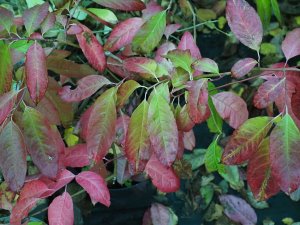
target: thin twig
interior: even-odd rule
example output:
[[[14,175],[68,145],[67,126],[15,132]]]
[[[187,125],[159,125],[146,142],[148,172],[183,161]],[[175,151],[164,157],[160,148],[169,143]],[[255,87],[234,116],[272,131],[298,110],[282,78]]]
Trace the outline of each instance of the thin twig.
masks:
[[[197,38],[196,22],[196,15],[193,7],[191,3],[189,2],[191,1],[187,1],[188,3],[188,5],[193,17],[193,22],[194,36],[194,40],[198,39]]]

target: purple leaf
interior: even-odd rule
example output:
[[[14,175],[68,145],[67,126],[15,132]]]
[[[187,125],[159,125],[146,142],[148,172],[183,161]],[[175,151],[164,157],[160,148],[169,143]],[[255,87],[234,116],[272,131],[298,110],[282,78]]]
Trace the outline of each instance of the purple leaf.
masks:
[[[283,42],[282,43],[282,49],[287,61],[291,58],[296,57],[294,56],[300,55],[300,28],[297,28],[287,34]]]
[[[240,60],[234,64],[231,70],[232,76],[232,77],[236,78],[240,78],[244,76],[250,72],[256,65],[258,63],[255,59],[249,58],[245,58]]]

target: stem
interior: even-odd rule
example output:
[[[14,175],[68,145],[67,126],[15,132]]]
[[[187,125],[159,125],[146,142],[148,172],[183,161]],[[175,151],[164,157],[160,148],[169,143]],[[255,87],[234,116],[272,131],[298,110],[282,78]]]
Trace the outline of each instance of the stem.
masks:
[[[177,30],[176,32],[182,32],[195,28],[197,28],[204,25],[208,23],[214,23],[219,21],[217,20],[213,20],[211,21],[207,21],[194,25],[190,27],[185,28]]]
[[[196,15],[193,7],[191,3],[189,2],[191,1],[187,1],[189,8],[193,16],[193,24],[194,34],[194,38],[195,42],[197,38],[196,23]]]

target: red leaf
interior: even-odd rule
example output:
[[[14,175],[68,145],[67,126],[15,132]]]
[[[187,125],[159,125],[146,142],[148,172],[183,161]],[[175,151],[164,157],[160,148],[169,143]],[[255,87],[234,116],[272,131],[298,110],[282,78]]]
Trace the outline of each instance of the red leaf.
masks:
[[[136,80],[137,78],[138,77],[134,75],[130,72],[125,69],[123,65],[123,61],[121,62],[111,57],[108,57],[107,64],[108,69],[119,76],[126,79],[131,79]],[[117,55],[119,58],[123,59],[127,58],[121,55]]]
[[[145,5],[142,1],[138,0],[95,0],[93,1],[105,7],[114,9],[118,10],[127,11],[140,11],[144,9],[145,9]]]
[[[145,8],[142,12],[142,16],[145,21],[149,20],[152,16],[159,12],[163,11],[163,8],[154,0],[152,0],[146,4],[146,10]]]
[[[116,124],[116,129],[115,133],[116,133],[115,143],[121,146],[121,147],[125,147],[125,140],[127,133],[128,128],[130,119],[130,117],[124,114],[123,114],[117,119]]]
[[[240,78],[246,75],[247,74],[256,66],[257,62],[255,59],[249,58],[245,58],[240,60],[234,64],[231,70],[232,76],[235,78]]]
[[[79,185],[80,185],[87,191],[90,196],[91,200],[94,205],[98,202],[102,203],[103,204],[108,207],[110,206],[110,194],[105,182],[105,180],[99,175],[93,172],[89,171],[84,171],[86,172],[82,172],[76,176],[76,180]]]
[[[10,113],[14,106],[16,100],[17,94],[17,92],[13,91],[6,93],[0,96],[0,125],[2,124]]]
[[[59,125],[61,124],[60,119],[60,117],[57,109],[50,99],[46,97],[48,96],[46,95],[38,104],[36,108],[40,113],[46,116],[50,123],[55,125]]]
[[[99,89],[105,85],[108,85],[112,83],[109,80],[103,76],[99,75],[90,75],[81,79],[77,82],[77,86],[76,89],[72,90],[70,86],[64,86],[59,92],[59,94],[64,101],[69,102],[78,102],[83,100],[91,96],[92,95]]]
[[[243,225],[252,225],[257,224],[257,217],[255,212],[251,206],[244,200],[238,197],[231,195],[221,195],[219,198],[221,203],[224,207],[224,213],[232,220]]]
[[[183,134],[183,138],[184,148],[188,150],[193,150],[195,148],[196,142],[195,136],[193,130],[189,130],[191,131],[185,132]]]
[[[243,99],[231,92],[222,92],[212,96],[212,99],[215,107],[217,111],[222,118],[227,121],[230,126],[236,129],[237,128],[248,119],[248,115],[249,115],[245,101]]]
[[[282,43],[282,50],[286,58],[286,62],[287,61],[291,58],[296,57],[294,56],[300,55],[300,28],[297,28],[288,33]]]
[[[26,82],[30,95],[31,99],[37,104],[44,96],[46,92],[48,84],[48,77],[46,61],[46,56],[44,52],[44,50],[41,45],[36,42],[28,49],[28,50],[26,54],[25,69],[26,75]]]
[[[5,180],[8,184],[11,190],[15,192],[19,191],[22,186],[23,186],[25,179],[27,169],[26,154],[26,150],[24,140],[21,132],[18,126],[11,120],[3,129],[0,134],[0,164],[1,170]]]
[[[38,198],[28,198],[20,200],[19,200],[12,210],[10,217],[10,225],[21,225],[21,222],[23,218],[27,217],[31,209],[35,206],[37,201],[38,201]]]
[[[88,124],[87,141],[87,146],[90,156],[93,160],[97,161],[101,160],[107,153],[114,139],[115,135],[115,129],[117,116],[116,113],[116,91],[117,91],[115,87],[113,87],[103,93],[96,101],[93,106]]]
[[[155,60],[160,63],[165,63],[163,62],[168,60],[162,56],[168,55],[167,54],[168,52],[176,49],[175,43],[174,45],[172,42],[166,42],[160,46],[155,53]]]
[[[293,112],[298,119],[300,120],[300,109],[299,111],[300,107],[300,85],[296,87],[296,92],[292,95],[291,102],[291,107],[293,111]]]
[[[178,130],[186,132],[190,131],[194,126],[195,124],[191,118],[190,117],[188,113],[186,105],[185,105],[182,107],[178,105],[177,106],[175,110],[175,116],[178,129]]]
[[[86,166],[90,164],[88,155],[87,146],[86,144],[78,144],[69,148],[66,148],[65,152],[64,161],[64,165],[67,167],[82,167]]]
[[[88,129],[88,124],[91,113],[93,109],[93,105],[89,107],[81,116],[79,121],[80,131],[80,137],[85,140],[86,140]]]
[[[134,37],[144,22],[141,18],[135,17],[137,18],[130,18],[120,23],[115,27],[114,28],[111,33],[105,44],[104,49],[109,51],[112,52],[116,51],[127,45],[131,43]]]
[[[26,183],[25,184],[21,190],[20,195],[20,201],[24,199],[33,198],[41,198],[43,194],[49,190],[48,186],[42,181],[40,180],[33,180]]]
[[[179,191],[180,185],[180,180],[177,176],[172,168],[168,168],[163,165],[156,157],[154,153],[151,158],[148,162],[146,166],[145,171],[150,177],[152,179],[152,183],[161,191],[166,193]]]
[[[170,36],[171,35],[177,31],[181,26],[180,24],[169,24],[168,26],[167,24],[164,34],[165,35],[168,40]]]
[[[243,44],[252,49],[258,51],[262,40],[263,32],[262,24],[260,19],[258,15],[254,9],[249,4],[249,3],[244,0],[228,0],[226,8],[226,17],[229,26],[232,31],[235,35]]]
[[[257,150],[253,156],[250,160],[247,167],[247,181],[256,199],[261,200],[259,201],[265,200],[278,193],[280,189],[271,169],[270,161],[269,142],[269,138],[266,138],[259,146]]]
[[[57,196],[52,202],[49,206],[48,213],[48,217],[49,225],[72,225],[74,224],[74,220],[73,203],[71,196],[66,192],[64,192],[61,196]]]
[[[23,116],[24,135],[29,154],[30,154],[34,163],[45,176],[48,176],[53,178],[56,177],[57,172],[58,168],[58,156],[59,150],[57,144],[54,137],[55,137],[51,126],[44,116],[36,110],[32,108],[26,107],[24,111]]]
[[[106,60],[103,48],[91,30],[85,26],[81,24],[79,24],[83,31],[82,33],[76,35],[78,42],[82,50],[83,54],[84,54],[88,61],[94,68],[100,72],[104,71],[106,67]]]
[[[209,118],[210,112],[208,105],[208,98],[207,83],[207,79],[200,79],[196,81],[189,81],[187,84],[187,88],[189,93],[188,97],[187,110],[191,119],[192,119],[194,123],[200,123],[204,121]]]
[[[137,73],[144,78],[155,78],[156,76],[156,72],[157,64],[155,60],[149,58],[143,57],[130,57],[132,58],[128,58],[123,61],[124,68],[128,71],[135,73]]]
[[[276,100],[279,96],[283,94],[284,87],[285,83],[285,79],[279,79],[273,78],[275,79],[269,80],[267,81],[260,86],[256,94],[255,95],[253,100],[254,106],[260,109],[265,108]]]
[[[201,58],[201,54],[199,49],[191,33],[189,32],[185,32],[182,37],[181,40],[178,45],[178,49],[183,50],[190,50],[192,57],[195,59]]]
[[[83,32],[82,26],[81,28],[79,25],[74,25],[70,26],[71,27],[67,30],[67,34],[70,35],[76,35],[81,33],[82,32]]]

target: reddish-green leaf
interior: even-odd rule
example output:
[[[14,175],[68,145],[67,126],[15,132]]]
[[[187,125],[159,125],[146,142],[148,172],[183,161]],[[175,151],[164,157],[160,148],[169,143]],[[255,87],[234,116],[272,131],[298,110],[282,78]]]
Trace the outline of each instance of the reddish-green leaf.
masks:
[[[98,161],[102,159],[107,153],[114,139],[115,135],[115,129],[117,116],[116,113],[116,90],[115,86],[106,91],[98,98],[94,104],[88,121],[87,140],[87,146],[90,156],[93,160]]]
[[[148,162],[145,169],[146,173],[148,174],[152,181],[152,182],[160,191],[168,193],[171,192],[175,192],[179,190],[180,186],[180,180],[172,168],[168,168],[163,165],[157,158],[154,153],[151,158]]]
[[[74,220],[73,203],[72,198],[69,194],[68,192],[64,192],[61,196],[58,196],[53,200],[49,206],[48,213],[48,217],[49,225],[72,225],[74,224]]]
[[[112,52],[116,51],[127,45],[131,43],[134,37],[143,24],[144,22],[141,18],[135,17],[137,18],[130,18],[120,23],[115,27],[114,28],[111,33],[105,44],[104,49],[109,51]]]
[[[178,130],[186,132],[190,131],[194,126],[195,124],[189,115],[187,108],[187,105],[185,105],[182,107],[179,105],[178,104],[175,110],[175,116],[178,129]]]
[[[140,0],[92,0],[95,2],[105,7],[114,9],[118,10],[127,11],[140,11],[144,9],[145,9],[145,4]]]
[[[163,11],[163,7],[158,3],[155,1],[152,0],[150,1],[146,4],[146,8],[142,11],[142,16],[143,20],[147,21],[149,19],[155,14],[159,12]]]
[[[294,56],[300,55],[300,28],[297,28],[287,34],[283,42],[282,43],[282,50],[286,58],[286,62],[287,61],[291,58],[296,57]]]
[[[44,175],[55,179],[58,169],[58,152],[59,150],[57,145],[55,139],[53,139],[54,135],[53,131],[49,123],[42,114],[41,114],[36,110],[30,107],[26,107],[23,114],[23,119],[24,135],[28,151],[34,163]]]
[[[272,118],[268,117],[256,117],[248,120],[243,124],[234,132],[226,146],[223,154],[222,161],[227,164],[240,164],[251,158],[256,151],[257,151],[258,147],[262,141],[269,131],[272,125]]]
[[[118,117],[116,124],[116,132],[115,143],[123,148],[125,147],[125,141],[127,134],[127,132],[130,120],[130,117],[125,114],[121,113],[121,116]]]
[[[126,102],[130,96],[136,89],[140,87],[140,84],[137,82],[133,80],[128,80],[130,81],[127,81],[120,86],[117,93],[117,106],[119,107],[123,107]]]
[[[55,26],[56,18],[56,16],[54,12],[51,12],[51,14],[50,12],[42,23],[41,26],[41,30],[42,34],[44,34]]]
[[[260,86],[255,95],[253,100],[254,106],[260,109],[265,108],[276,100],[279,96],[283,94],[283,92],[285,84],[285,79],[280,79],[274,78],[272,79],[267,81]]]
[[[191,55],[194,59],[198,59],[201,58],[201,54],[199,49],[191,33],[189,32],[185,32],[182,37],[178,45],[178,49],[183,50],[190,50]]]
[[[144,78],[154,78],[156,77],[156,73],[157,63],[153,59],[142,57],[130,57],[132,58],[128,58],[123,61],[124,69],[131,72],[137,73]]]
[[[110,206],[110,194],[105,182],[105,181],[101,176],[96,173],[89,171],[85,171],[80,173],[76,176],[76,180],[79,185],[80,185],[86,190],[90,197],[92,202],[94,205],[98,202],[108,207]]]
[[[191,119],[192,119],[194,123],[200,123],[209,118],[210,112],[208,105],[208,98],[207,83],[207,79],[198,79],[200,80],[193,81],[189,81],[187,84],[188,93],[189,93],[188,97],[187,110]]]
[[[10,92],[4,94],[0,96],[0,126],[7,117],[10,113],[14,106],[16,100],[17,94],[18,93],[14,91],[10,91]]]
[[[61,124],[60,119],[60,117],[57,109],[50,99],[45,96],[38,104],[36,108],[41,114],[45,115],[47,119],[48,119],[50,123],[55,125],[59,125]]]
[[[13,24],[14,15],[13,12],[3,7],[0,7],[0,16],[1,14],[0,21],[0,28],[1,26],[3,27],[9,32],[11,27]]]
[[[150,139],[151,144],[157,157],[163,165],[169,166],[173,163],[176,158],[178,146],[178,132],[176,122],[173,114],[168,103],[163,96],[154,90],[154,94],[150,102],[148,116],[148,131]]]
[[[238,61],[234,64],[231,70],[232,76],[235,78],[240,78],[244,76],[250,72],[256,65],[258,63],[255,59],[251,58],[246,58]]]
[[[237,128],[248,119],[248,114],[247,105],[244,100],[235,94],[231,92],[222,92],[215,95],[211,96],[215,107],[217,111],[222,118],[227,121],[230,126],[236,129]]]
[[[151,53],[153,50],[159,43],[164,33],[166,25],[166,11],[163,11],[158,13],[153,16],[146,22],[144,24],[140,29],[134,38],[132,44],[133,50],[136,52],[147,53]]]
[[[31,35],[34,31],[38,29],[48,14],[49,4],[48,2],[45,3],[41,5],[37,5],[31,8],[25,10],[23,14],[23,19],[25,27],[27,31],[28,35]]]
[[[72,90],[70,86],[64,86],[59,92],[60,97],[65,101],[68,102],[78,102],[83,100],[91,96],[92,95],[99,89],[105,85],[108,85],[112,83],[109,80],[103,76],[99,75],[90,75],[80,79],[77,83],[77,85],[76,89]]]
[[[192,74],[192,68],[191,66],[194,60],[193,59],[189,50],[181,50],[177,49],[175,50],[169,51],[167,55],[165,57],[171,60],[171,61],[175,67],[179,67],[183,69],[189,73],[190,74]]]
[[[269,138],[267,138],[262,141],[257,150],[253,156],[250,160],[247,167],[247,181],[253,193],[255,198],[259,200],[264,200],[278,193],[280,189],[271,169],[270,160],[270,153]]]
[[[102,46],[89,28],[81,24],[79,26],[81,27],[83,31],[81,33],[77,34],[76,35],[78,41],[83,53],[87,59],[90,64],[97,70],[100,72],[104,71],[106,67],[106,59],[103,48]]]
[[[27,217],[30,211],[36,204],[38,200],[38,198],[27,198],[25,199],[19,200],[12,210],[10,217],[10,225],[21,225],[21,222],[23,218]]]
[[[274,173],[276,180],[282,191],[289,193],[293,192],[299,187],[300,183],[300,166],[299,162],[300,158],[299,152],[300,140],[300,132],[295,123],[289,114],[286,114],[281,121],[277,123],[276,127],[272,131],[270,137],[270,154],[271,168]]]
[[[135,110],[131,116],[125,144],[125,151],[127,158],[136,171],[143,171],[144,163],[139,163],[141,161],[149,159],[150,149],[150,143],[149,136],[147,130],[148,118],[148,114],[149,104],[145,99]]]
[[[24,140],[20,130],[14,122],[10,121],[3,129],[0,134],[0,164],[1,170],[5,180],[8,184],[11,190],[15,192],[19,191],[22,186],[23,186],[25,179],[27,168],[26,156],[26,152]]]
[[[165,35],[168,40],[170,36],[171,35],[177,31],[181,26],[180,24],[169,24],[168,26],[167,24],[164,34]]]
[[[66,148],[65,152],[64,161],[64,165],[67,167],[82,167],[86,166],[90,164],[88,155],[87,146],[86,144],[78,144],[69,148]]]
[[[46,56],[44,52],[44,50],[41,45],[36,42],[28,49],[28,50],[26,54],[25,69],[26,73],[26,82],[30,95],[31,99],[37,104],[44,96],[46,92],[48,84],[48,76],[46,62]]]
[[[193,65],[194,69],[204,72],[213,73],[218,74],[219,73],[219,69],[217,63],[214,61],[208,58],[201,58],[194,62]]]
[[[10,50],[10,46],[2,41],[0,41],[0,85],[0,95],[6,92],[10,91],[13,77],[13,66]],[[1,15],[1,11],[0,13]]]
[[[244,0],[228,0],[226,10],[226,18],[228,22],[230,28],[235,35],[243,44],[252,49],[258,51],[262,40],[263,32],[262,24],[259,17],[254,8],[250,6],[248,2]]]

